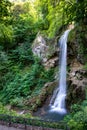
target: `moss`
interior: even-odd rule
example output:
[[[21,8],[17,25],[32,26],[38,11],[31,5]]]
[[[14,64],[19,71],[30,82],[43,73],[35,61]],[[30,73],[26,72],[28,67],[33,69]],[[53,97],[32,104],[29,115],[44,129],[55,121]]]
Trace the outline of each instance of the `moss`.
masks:
[[[72,29],[74,30],[71,30],[68,36],[68,42],[71,42],[71,44],[74,40],[75,42],[76,30],[77,29]]]
[[[32,111],[36,111],[38,107],[42,107],[47,99],[48,97],[52,95],[53,91],[57,85],[59,83],[56,81],[54,82],[50,82],[45,84],[43,88],[40,90],[39,95],[34,95],[25,101],[25,106],[30,107],[28,108]]]

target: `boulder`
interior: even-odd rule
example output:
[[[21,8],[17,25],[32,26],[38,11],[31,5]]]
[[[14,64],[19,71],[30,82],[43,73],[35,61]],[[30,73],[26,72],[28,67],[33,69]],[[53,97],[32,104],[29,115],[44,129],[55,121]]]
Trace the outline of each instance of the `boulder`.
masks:
[[[54,67],[55,67],[56,64],[57,66],[58,60],[58,56],[59,48],[57,46],[57,40],[55,39],[48,39],[43,36],[42,35],[38,33],[35,40],[34,41],[32,47],[32,51],[34,55],[39,57],[41,59],[42,63],[45,67],[47,69]]]
[[[39,33],[33,43],[32,48],[32,50],[33,54],[37,56],[42,59],[43,62],[46,62],[47,61],[48,47],[46,44],[46,41]]]

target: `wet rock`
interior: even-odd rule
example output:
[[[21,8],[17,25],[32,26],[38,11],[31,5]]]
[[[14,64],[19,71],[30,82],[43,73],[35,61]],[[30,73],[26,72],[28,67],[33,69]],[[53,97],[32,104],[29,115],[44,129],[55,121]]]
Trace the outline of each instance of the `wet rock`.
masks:
[[[58,57],[54,57],[48,60],[48,61],[43,64],[45,68],[46,69],[53,68],[58,65],[58,62],[59,58]]]
[[[86,74],[87,76],[87,71],[83,69],[83,65],[81,64],[75,59],[74,61],[73,59],[73,61],[70,67],[71,67],[71,69],[69,73],[68,82],[68,88],[66,102],[67,102],[67,106],[70,106],[71,104],[79,102],[85,99],[86,95],[85,88],[87,84],[87,78]]]
[[[58,81],[53,81],[55,82],[50,82],[46,83],[40,92],[40,94],[33,97],[29,99],[25,102],[25,105],[31,108],[32,111],[37,111],[37,108],[40,107],[44,106],[46,102],[46,105],[49,105],[51,96],[52,96],[53,92],[53,91],[58,84]]]

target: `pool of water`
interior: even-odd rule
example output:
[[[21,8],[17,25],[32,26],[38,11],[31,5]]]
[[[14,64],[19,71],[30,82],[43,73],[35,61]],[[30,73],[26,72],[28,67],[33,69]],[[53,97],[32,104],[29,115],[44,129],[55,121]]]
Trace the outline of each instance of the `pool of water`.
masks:
[[[64,113],[63,111],[63,113],[59,111],[55,111],[54,109],[54,111],[50,111],[50,107],[46,107],[48,108],[45,108],[45,114],[41,116],[42,119],[52,121],[59,121],[63,120],[63,119],[67,113]]]

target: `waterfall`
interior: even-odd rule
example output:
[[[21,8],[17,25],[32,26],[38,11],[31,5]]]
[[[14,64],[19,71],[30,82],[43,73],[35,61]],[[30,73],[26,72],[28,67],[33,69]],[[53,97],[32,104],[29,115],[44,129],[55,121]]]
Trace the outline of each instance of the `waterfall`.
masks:
[[[67,41],[68,35],[70,30],[68,28],[68,31],[67,29],[61,37],[59,41],[60,51],[59,66],[59,85],[58,86],[60,87],[57,87],[53,94],[53,96],[50,102],[51,110],[52,111],[56,111],[64,113],[66,113],[65,99],[66,97],[66,72],[67,58]]]

